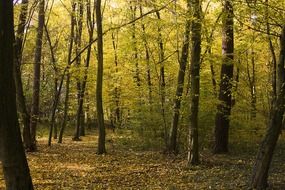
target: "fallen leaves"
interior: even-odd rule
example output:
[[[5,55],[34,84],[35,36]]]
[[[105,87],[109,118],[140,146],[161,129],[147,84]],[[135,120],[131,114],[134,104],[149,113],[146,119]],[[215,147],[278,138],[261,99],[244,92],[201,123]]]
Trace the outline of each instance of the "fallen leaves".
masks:
[[[116,144],[116,137],[107,143],[108,154],[104,155],[96,155],[96,148],[97,140],[92,136],[83,137],[83,141],[77,142],[72,142],[70,137],[65,138],[63,144],[53,144],[51,148],[46,146],[46,139],[39,139],[39,151],[34,153],[28,153],[28,159],[35,189],[42,190],[74,190],[113,189],[167,189],[171,190],[186,189],[246,189],[251,170],[252,161],[254,155],[241,156],[233,155],[221,155],[215,156],[207,152],[202,152],[202,161],[201,165],[187,168],[184,155],[176,157],[169,155],[164,155],[157,151],[136,151],[132,149],[123,149]],[[270,178],[277,187],[281,187],[284,182],[284,162],[277,161],[273,167],[274,174]],[[2,175],[2,171],[0,171],[0,189],[4,189],[4,181]]]

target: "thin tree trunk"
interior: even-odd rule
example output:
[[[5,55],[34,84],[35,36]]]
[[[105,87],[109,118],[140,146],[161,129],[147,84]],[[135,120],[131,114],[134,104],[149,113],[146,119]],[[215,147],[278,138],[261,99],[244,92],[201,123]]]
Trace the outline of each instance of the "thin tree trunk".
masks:
[[[49,144],[48,142],[49,146],[51,142],[52,131],[53,133],[52,129],[54,129],[54,139],[57,139],[57,127],[56,123],[55,118],[57,107],[59,100],[56,99],[60,99],[60,93],[58,97],[58,80],[57,76],[58,74],[58,70],[56,66],[56,58],[54,50],[54,45],[53,47],[52,43],[48,29],[46,25],[44,27],[47,39],[50,49],[51,56],[51,60],[53,65],[55,78],[54,79],[54,95],[52,108],[50,129],[49,138]]]
[[[251,182],[251,187],[255,189],[260,190],[266,189],[268,185],[267,181],[268,179],[268,170],[269,170],[273,155],[278,139],[282,129],[282,119],[284,114],[285,94],[285,68],[284,70],[285,62],[285,25],[283,25],[282,32],[280,40],[280,50],[279,59],[277,67],[277,96],[272,108],[271,113],[270,121],[268,124],[268,129],[258,152],[253,171]]]
[[[185,29],[184,39],[183,43],[181,59],[179,62],[179,68],[176,92],[176,95],[174,101],[174,111],[173,115],[172,124],[170,132],[170,138],[168,147],[168,151],[171,152],[176,153],[178,152],[177,139],[178,125],[180,113],[181,101],[183,92],[184,84],[184,79],[186,67],[188,61],[189,53],[189,43],[190,37],[191,23],[188,17],[187,19]],[[189,11],[188,12],[190,15],[190,7],[188,7]]]
[[[105,129],[104,122],[103,101],[102,93],[103,83],[103,36],[102,25],[101,4],[101,0],[97,0],[96,5],[96,18],[97,34],[98,38],[97,43],[97,49],[98,51],[97,56],[98,64],[97,73],[96,94],[96,102],[97,116],[99,133],[98,144],[98,149],[97,154],[102,154],[106,153],[105,142]]]
[[[189,0],[188,3],[192,5],[193,9],[193,16],[191,28],[192,32],[191,31],[192,36],[191,63],[191,96],[190,117],[189,140],[188,164],[189,165],[195,165],[199,164],[199,153],[198,130],[198,115],[199,107],[200,85],[200,74],[201,40],[201,30],[202,26],[201,21],[201,4],[200,0]]]
[[[59,134],[58,141],[58,143],[62,143],[63,136],[67,121],[69,105],[69,91],[70,81],[70,77],[69,70],[66,72],[68,72],[66,76],[66,88],[65,86],[66,90],[65,94],[64,109],[64,113],[63,120]]]
[[[252,73],[251,72],[249,67],[248,58],[248,52],[247,55],[247,73],[249,84],[250,91],[251,95],[251,111],[250,115],[251,119],[257,118],[256,117],[256,111],[257,113],[256,106],[256,92],[255,75],[255,54],[253,50],[252,48],[251,57],[251,63],[252,69],[251,67]]]
[[[13,75],[14,47],[14,32],[13,9],[13,1],[0,1],[0,87],[1,85],[0,95],[0,159],[2,166],[6,187],[7,190],[19,190],[17,189],[33,190],[33,186],[23,146],[21,139],[21,135],[17,116],[16,101],[16,92],[15,83]]]
[[[165,109],[165,104],[166,94],[165,90],[166,84],[165,79],[165,75],[164,58],[165,60],[164,51],[164,45],[162,37],[162,30],[160,26],[158,26],[158,36],[159,54],[160,71],[159,80],[160,97],[161,101],[161,114],[163,122],[164,132],[164,137],[165,145],[167,148],[168,142],[168,131],[166,118]],[[161,19],[160,12],[158,11],[156,11],[156,15],[158,20],[160,21]]]
[[[72,3],[72,10],[70,20],[71,18],[70,35],[69,44],[68,57],[68,61],[67,59],[68,64],[66,69],[67,73],[66,80],[66,87],[64,107],[64,115],[63,120],[59,134],[58,143],[62,143],[63,134],[66,126],[68,114],[69,100],[69,95],[70,77],[69,70],[71,62],[72,53],[74,40],[74,37],[75,21],[76,23],[75,18],[74,14],[75,14],[76,5],[73,0]],[[61,84],[59,88],[59,92],[58,96],[60,94],[61,88],[62,85]],[[61,83],[62,84],[64,78],[64,75],[63,75]]]
[[[266,10],[265,14],[266,24],[266,29],[268,41],[269,49],[271,53],[272,59],[272,70],[273,68],[272,75],[272,88],[273,102],[275,98],[276,99],[277,94],[276,85],[276,69],[277,61],[275,52],[273,44],[270,33],[269,15],[269,9],[268,0],[265,0]]]
[[[44,27],[45,17],[45,0],[40,0],[39,4],[38,25],[37,31],[36,46],[35,54],[34,67],[33,91],[32,105],[31,112],[31,118],[30,125],[31,131],[32,147],[32,151],[35,151],[37,147],[36,146],[36,132],[37,124],[39,117],[39,110],[40,90],[40,70],[41,66],[42,48],[43,31]]]
[[[121,118],[120,101],[120,92],[119,85],[115,84],[116,87],[115,88],[114,92],[115,96],[114,94],[115,104],[115,125],[119,124],[120,126],[121,122]],[[117,47],[115,36],[113,32],[112,34],[112,42],[114,53],[115,72],[117,75],[118,71],[118,58],[117,49],[118,45]]]
[[[224,153],[228,152],[228,144],[230,121],[229,117],[231,113],[232,101],[232,91],[231,93],[232,88],[233,70],[234,48],[234,42],[233,19],[233,9],[232,0],[225,0],[223,12],[224,12],[223,23],[222,50],[223,48],[223,61],[221,69],[221,76],[219,96],[219,100],[220,102],[217,107],[217,111],[215,121],[215,132],[214,153]]]
[[[14,66],[15,66],[14,70],[14,74],[16,86],[17,98],[17,107],[21,117],[22,117],[23,123],[23,138],[24,146],[27,151],[30,151],[32,144],[30,130],[30,115],[28,110],[26,106],[26,101],[23,89],[23,87],[21,75],[21,71],[22,57],[23,47],[24,33],[27,21],[28,7],[29,0],[23,0],[21,4],[21,10],[19,18],[19,22],[16,34],[15,41],[15,51]]]
[[[151,77],[150,60],[150,55],[148,46],[146,36],[146,30],[145,25],[142,20],[141,28],[142,26],[142,35],[145,51],[145,58],[147,66],[147,76],[148,92],[148,97],[149,103],[151,106],[152,102],[152,84]],[[143,12],[142,5],[140,3],[139,7],[140,13],[141,18],[143,14]]]
[[[134,21],[132,24],[132,40],[133,56],[133,60],[135,63],[135,73],[134,78],[137,85],[139,87],[141,86],[140,69],[139,70],[138,53],[137,45],[136,32],[136,25]],[[130,9],[132,12],[132,19],[135,19],[136,17],[136,13],[137,7],[136,5],[132,5],[132,1],[130,2],[131,4]]]
[[[81,55],[79,54],[81,47],[82,35],[83,15],[83,4],[82,0],[78,0],[77,2],[78,6],[77,15],[76,19],[77,19],[76,29],[75,42],[76,55],[80,55],[76,57],[76,65],[78,69],[80,69],[81,61]],[[83,102],[82,87],[82,83],[78,76],[77,81],[77,96],[78,102],[77,100],[78,106],[76,117],[76,124],[75,131],[73,139],[74,141],[78,141],[81,140],[80,137],[80,129],[81,129],[83,125],[82,121],[83,109]]]
[[[78,112],[79,110],[81,114],[80,115],[80,136],[85,136],[85,127],[84,120],[83,107],[85,94],[87,81],[88,75],[88,71],[91,55],[91,50],[92,46],[88,46],[85,64],[85,66],[84,75],[81,88],[80,96],[79,107]],[[86,8],[87,12],[87,21],[89,37],[89,43],[91,43],[93,38],[94,30],[95,23],[94,18],[91,13],[91,3],[89,0]]]

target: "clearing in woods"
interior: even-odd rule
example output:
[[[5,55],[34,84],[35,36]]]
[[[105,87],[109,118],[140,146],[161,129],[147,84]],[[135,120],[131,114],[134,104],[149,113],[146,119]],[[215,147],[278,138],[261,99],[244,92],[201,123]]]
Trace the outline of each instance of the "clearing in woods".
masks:
[[[161,151],[148,151],[136,149],[132,143],[131,139],[122,139],[127,138],[114,134],[107,139],[107,149],[108,153],[105,155],[96,155],[97,138],[93,136],[82,137],[82,141],[77,142],[71,141],[71,136],[63,139],[63,144],[54,143],[51,148],[46,146],[47,138],[40,138],[38,142],[39,143],[38,152],[27,154],[32,177],[34,184],[36,190],[82,190],[86,189],[90,190],[97,189],[144,189],[148,190],[155,189],[167,189],[171,190],[190,189],[246,189],[250,176],[252,164],[254,159],[255,151],[246,151],[243,153],[232,153],[229,155],[212,155],[209,150],[203,150],[201,154],[202,161],[201,165],[189,168],[186,167],[186,154],[181,154],[177,156],[163,154]],[[284,137],[277,150],[271,167],[269,180],[274,189],[285,189],[285,178]],[[0,172],[0,190],[4,189],[4,182],[2,170]]]

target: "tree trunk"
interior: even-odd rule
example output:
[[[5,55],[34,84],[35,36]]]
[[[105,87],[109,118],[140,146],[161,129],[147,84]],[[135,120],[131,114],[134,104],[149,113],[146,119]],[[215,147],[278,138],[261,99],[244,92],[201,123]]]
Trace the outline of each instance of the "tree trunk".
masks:
[[[198,131],[198,115],[199,107],[200,85],[200,68],[201,46],[201,5],[200,0],[189,0],[188,3],[192,5],[193,9],[193,16],[191,28],[192,32],[191,31],[192,37],[191,62],[191,95],[190,118],[189,139],[188,165],[195,165],[199,164],[199,154]]]
[[[273,107],[271,111],[270,121],[268,124],[268,129],[258,152],[256,160],[254,166],[253,173],[251,181],[251,187],[258,190],[263,190],[268,186],[267,182],[268,176],[268,170],[269,170],[275,148],[280,134],[282,129],[282,119],[284,114],[285,94],[285,68],[284,70],[285,62],[285,25],[283,25],[282,32],[280,40],[280,48],[279,61],[277,67],[277,96],[274,102]]]
[[[170,133],[170,138],[168,147],[168,151],[171,152],[176,153],[178,152],[177,139],[178,124],[179,120],[181,103],[184,85],[184,79],[186,67],[188,61],[189,51],[189,43],[190,37],[191,23],[188,17],[186,23],[185,28],[184,39],[183,43],[181,60],[179,62],[178,83],[177,81],[176,95],[174,101],[174,111]],[[190,14],[190,7],[188,7],[189,11],[188,10],[188,14]]]
[[[135,63],[135,73],[134,78],[137,85],[137,87],[139,87],[141,86],[140,69],[139,70],[138,53],[137,43],[136,34],[136,25],[134,21],[132,24],[132,29],[131,27],[132,33],[132,46],[133,56],[133,60]],[[130,4],[130,9],[132,12],[132,19],[135,19],[136,17],[136,13],[137,7],[136,5],[132,5],[133,3],[133,1],[131,1]]]
[[[215,121],[215,137],[214,148],[213,152],[218,154],[220,153],[224,153],[228,152],[228,144],[230,120],[229,118],[231,113],[232,101],[232,97],[231,93],[232,87],[233,69],[234,49],[234,42],[233,19],[233,9],[232,0],[225,0],[223,12],[225,14],[223,18],[223,26],[222,47],[223,57],[221,71],[221,76],[219,96],[219,103],[217,107],[217,111]]]
[[[101,0],[97,0],[96,5],[96,16],[97,34],[98,38],[97,43],[97,49],[98,51],[97,56],[98,64],[97,73],[96,94],[96,106],[97,112],[98,128],[99,132],[98,145],[98,149],[97,154],[102,154],[106,153],[105,144],[105,129],[104,122],[103,101],[102,93],[103,83],[103,38],[102,25],[101,4]]]
[[[80,69],[81,61],[81,56],[79,53],[81,48],[82,34],[83,14],[83,4],[82,0],[77,0],[78,8],[76,15],[77,15],[76,18],[76,27],[75,44],[76,56],[77,54],[76,63],[77,69],[81,70]],[[74,141],[78,141],[81,140],[80,137],[80,129],[81,129],[83,125],[82,121],[83,109],[83,104],[82,85],[82,81],[79,79],[80,77],[81,76],[77,77],[77,96],[78,102],[77,100],[78,106],[76,117],[76,124],[75,131],[73,139]]]
[[[1,85],[0,95],[0,158],[2,165],[5,182],[7,190],[19,190],[17,189],[33,190],[33,186],[23,146],[21,139],[21,135],[17,116],[16,101],[16,93],[15,82],[13,77],[14,51],[13,47],[14,39],[13,5],[13,1],[1,1],[0,4],[0,87]]]
[[[150,60],[150,54],[148,45],[146,37],[146,30],[145,25],[142,20],[141,28],[142,26],[142,35],[145,51],[145,58],[147,66],[147,76],[148,92],[148,98],[150,106],[151,106],[152,102],[152,84],[151,77]],[[141,17],[143,14],[143,9],[141,3],[139,6],[140,14]],[[151,112],[151,109],[150,110]]]
[[[32,104],[31,113],[31,119],[30,124],[31,132],[32,146],[32,150],[35,151],[36,149],[36,131],[39,114],[39,109],[40,89],[40,71],[41,65],[42,45],[43,33],[45,18],[45,2],[44,0],[40,0],[39,4],[38,23],[37,33],[36,42],[35,56],[34,63],[34,69],[33,90]]]
[[[115,107],[114,113],[115,111],[115,125],[121,125],[121,118],[120,101],[120,91],[118,83],[117,83],[118,81],[116,80],[115,83],[114,97]],[[115,68],[116,78],[117,79],[117,74],[119,70],[118,69],[118,58],[117,47],[118,47],[116,42],[116,38],[114,32],[112,34],[112,44],[114,52],[114,58]]]
[[[54,79],[54,95],[52,107],[51,117],[50,122],[51,122],[50,125],[49,137],[48,144],[50,147],[51,143],[51,138],[54,128],[54,139],[57,139],[57,129],[56,120],[55,115],[56,117],[56,112],[58,104],[60,98],[60,94],[58,88],[58,80],[57,76],[58,74],[58,70],[56,64],[56,58],[54,50],[54,46],[53,46],[47,26],[45,25],[44,27],[50,50],[51,56],[51,61],[53,65],[55,78]],[[60,84],[62,85],[61,82]]]
[[[164,51],[164,44],[163,42],[161,30],[162,30],[160,26],[158,26],[158,36],[159,54],[160,71],[159,80],[159,85],[161,104],[161,111],[163,122],[164,132],[164,136],[165,146],[167,146],[168,142],[168,130],[166,118],[165,111],[165,104],[166,94],[165,90],[166,84],[165,79],[165,75],[164,58],[165,60]],[[160,11],[156,11],[156,15],[158,20],[161,21]]]
[[[30,115],[28,110],[26,106],[26,101],[23,89],[23,87],[21,75],[21,70],[22,56],[24,35],[25,27],[27,22],[28,4],[28,0],[23,0],[21,4],[21,10],[19,18],[19,22],[16,34],[15,41],[15,51],[14,66],[15,66],[14,70],[14,74],[16,86],[17,98],[17,107],[21,117],[22,117],[23,123],[23,136],[24,146],[27,151],[30,151],[32,144],[30,130]]]
[[[64,109],[64,113],[63,120],[60,130],[58,139],[58,143],[62,143],[63,135],[66,125],[67,121],[69,105],[69,93],[70,79],[70,75],[68,70],[67,73],[68,71],[66,78],[66,88],[65,86],[66,90],[65,94]]]
[[[71,20],[69,45],[67,65],[66,72],[67,70],[66,83],[65,101],[64,104],[64,115],[63,120],[60,131],[58,141],[58,143],[62,143],[63,134],[66,126],[68,114],[69,100],[69,95],[70,77],[69,70],[71,62],[72,53],[74,40],[74,37],[75,21],[76,23],[75,18],[74,14],[75,14],[76,5],[73,0],[72,3],[72,13],[70,18]],[[60,85],[59,92],[60,94],[61,87]]]

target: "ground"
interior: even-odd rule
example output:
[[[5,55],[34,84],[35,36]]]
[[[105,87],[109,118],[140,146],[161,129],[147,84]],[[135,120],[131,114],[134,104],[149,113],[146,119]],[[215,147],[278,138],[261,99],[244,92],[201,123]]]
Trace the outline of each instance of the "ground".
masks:
[[[228,190],[247,189],[247,185],[250,178],[250,174],[255,152],[249,150],[239,153],[232,152],[228,155],[212,155],[209,150],[205,149],[201,152],[202,165],[187,168],[185,160],[187,154],[181,154],[177,156],[164,154],[161,150],[140,150],[135,148],[126,141],[119,144],[121,136],[112,134],[107,140],[107,149],[108,153],[105,155],[97,155],[96,150],[97,140],[95,136],[87,136],[82,138],[82,141],[77,142],[71,141],[71,137],[64,138],[63,144],[53,143],[52,147],[47,147],[47,138],[40,138],[38,142],[40,151],[27,154],[34,185],[36,190],[75,190],[112,189],[116,190],[121,189],[140,189],[144,190],[161,189],[171,190],[190,189],[224,189]],[[282,142],[277,149],[274,159],[269,178],[271,189],[285,190],[285,168],[284,147]],[[2,171],[0,171],[0,190],[4,189],[4,183]]]

